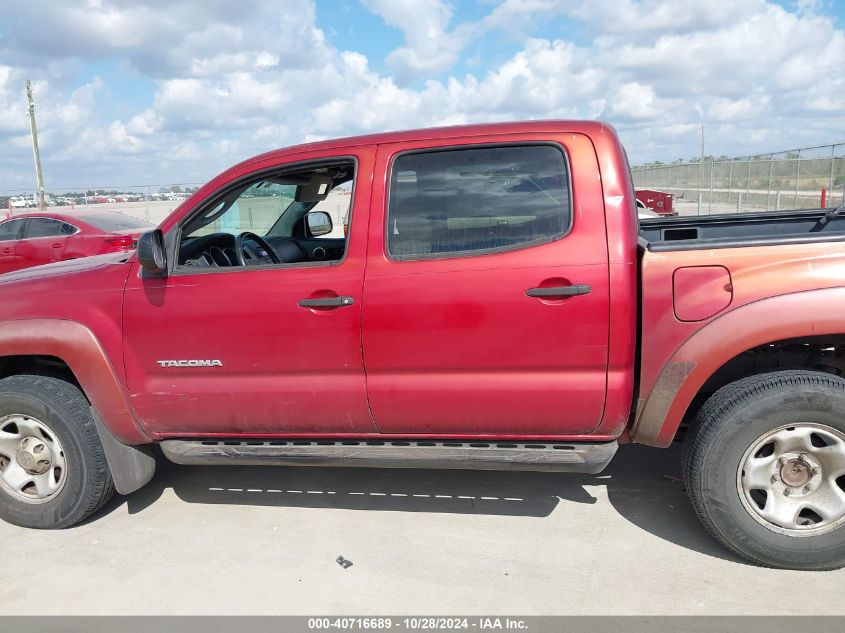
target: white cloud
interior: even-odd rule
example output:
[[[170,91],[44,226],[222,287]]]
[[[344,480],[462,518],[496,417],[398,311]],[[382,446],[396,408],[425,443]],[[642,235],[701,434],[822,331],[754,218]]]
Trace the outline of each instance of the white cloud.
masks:
[[[46,59],[73,59],[96,60],[120,57],[137,69],[155,78],[170,78],[194,74],[226,72],[261,59],[266,62],[268,54],[291,65],[316,67],[325,62],[327,49],[322,31],[315,26],[315,12],[312,0],[285,0],[282,11],[275,0],[181,0],[101,0],[53,2],[49,0],[30,0],[26,3],[8,3],[0,8],[0,21],[22,26],[8,30],[0,44],[0,53],[15,64],[38,67]]]
[[[708,113],[708,120],[718,122],[733,122],[746,121],[759,115],[767,109],[771,101],[770,95],[757,94],[736,100],[719,97],[714,97],[710,102]]]
[[[450,68],[456,63],[460,52],[469,37],[477,30],[470,25],[464,25],[450,32],[448,26],[453,14],[453,8],[443,0],[362,0],[363,4],[373,12],[382,17],[387,24],[403,32],[405,45],[392,51],[387,58],[387,63],[395,72],[399,81],[404,82],[413,80],[429,74],[441,72]]]
[[[12,135],[24,133],[27,129],[27,121],[25,116],[26,106],[25,94],[22,89],[24,80],[22,74],[16,69],[8,66],[0,65],[0,139]]]
[[[358,50],[339,50],[326,39],[311,0],[288,0],[282,12],[273,0],[181,2],[113,0],[55,5],[36,0],[14,10],[19,27],[37,14],[44,31],[16,27],[0,45],[0,135],[8,149],[0,163],[0,188],[29,177],[31,159],[23,87],[27,75],[35,79],[47,174],[60,174],[62,183],[86,185],[100,173],[125,181],[202,180],[242,158],[271,148],[313,139],[403,128],[523,118],[603,118],[618,126],[633,161],[695,156],[700,119],[707,125],[708,146],[716,153],[739,153],[842,140],[845,104],[836,98],[845,88],[841,67],[845,54],[845,34],[811,2],[793,12],[762,0],[691,0],[684,2],[613,0],[505,0],[476,22],[453,24],[456,12],[443,0],[361,0],[404,40],[381,64]],[[127,65],[127,75],[154,81],[155,94],[132,110],[125,105],[111,116],[103,104],[119,100],[119,88],[84,74],[89,63],[116,59]],[[488,47],[505,32],[518,47],[493,62],[477,57],[469,74],[455,72],[467,48],[484,40]],[[566,18],[579,38],[531,38],[540,24]],[[0,7],[0,21],[8,17],[9,8]]]
[[[666,107],[661,107],[660,101],[651,86],[632,82],[621,85],[616,92],[613,104],[610,109],[610,113],[615,118],[619,118],[638,121],[652,120],[664,111]]]

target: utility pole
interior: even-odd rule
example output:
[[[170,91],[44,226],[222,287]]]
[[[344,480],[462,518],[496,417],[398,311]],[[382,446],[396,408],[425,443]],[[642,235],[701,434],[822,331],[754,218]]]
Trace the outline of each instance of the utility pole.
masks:
[[[36,174],[37,190],[37,207],[43,212],[45,204],[45,195],[43,178],[37,134],[37,129],[35,115],[35,107],[32,90],[31,81],[27,80],[28,113],[30,121],[31,133]]]
[[[701,205],[702,191],[701,172],[702,168],[704,159],[704,125],[702,120],[701,125],[701,146],[699,166],[698,175],[698,215],[701,215]]]

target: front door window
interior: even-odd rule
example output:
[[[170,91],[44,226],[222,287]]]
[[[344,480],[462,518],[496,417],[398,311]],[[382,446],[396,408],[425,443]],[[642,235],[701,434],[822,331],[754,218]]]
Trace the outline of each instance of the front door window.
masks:
[[[246,182],[214,200],[185,224],[179,246],[178,266],[185,268],[211,268],[222,269],[243,266],[271,266],[342,260],[346,250],[346,227],[352,200],[352,185],[354,174],[354,162],[341,163],[280,172]]]

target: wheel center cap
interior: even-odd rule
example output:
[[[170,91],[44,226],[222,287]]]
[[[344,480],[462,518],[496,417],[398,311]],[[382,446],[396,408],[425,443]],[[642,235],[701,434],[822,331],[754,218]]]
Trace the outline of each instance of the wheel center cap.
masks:
[[[805,486],[809,482],[812,477],[812,468],[808,463],[800,459],[790,459],[780,468],[780,477],[785,485],[796,488]]]
[[[23,439],[20,443],[17,451],[15,457],[19,465],[28,473],[32,475],[41,475],[48,471],[52,465],[52,459],[50,450],[42,441],[34,437],[30,436]]]

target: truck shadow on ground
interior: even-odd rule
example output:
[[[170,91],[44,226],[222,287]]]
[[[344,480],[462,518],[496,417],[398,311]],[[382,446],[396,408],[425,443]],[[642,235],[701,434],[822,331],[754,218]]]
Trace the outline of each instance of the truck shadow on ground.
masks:
[[[706,533],[689,503],[680,480],[680,446],[660,450],[642,446],[623,446],[606,470],[598,475],[527,472],[300,467],[190,467],[173,465],[160,456],[157,475],[148,486],[126,498],[115,498],[99,514],[111,512],[125,502],[130,514],[141,512],[159,499],[165,489],[171,488],[179,499],[188,503],[339,509],[370,511],[414,512],[547,517],[562,503],[596,504],[603,488],[612,507],[623,517],[640,528],[680,546],[726,560],[737,560]]]

